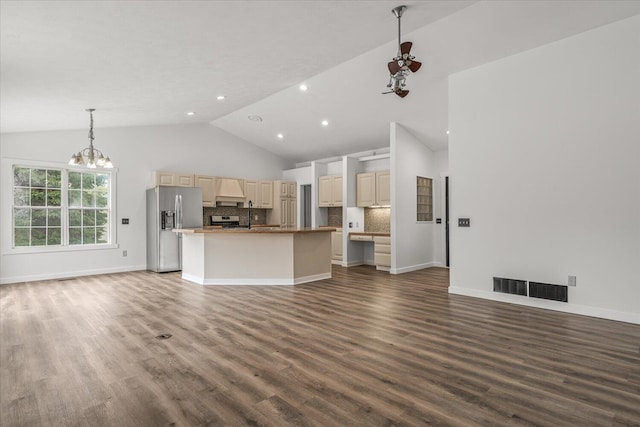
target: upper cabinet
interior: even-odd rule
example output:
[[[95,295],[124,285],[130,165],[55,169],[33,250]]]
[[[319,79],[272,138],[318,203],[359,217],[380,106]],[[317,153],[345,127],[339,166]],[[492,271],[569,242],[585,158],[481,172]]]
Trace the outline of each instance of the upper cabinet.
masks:
[[[375,204],[375,186],[376,182],[375,177],[375,173],[362,173],[357,175],[357,187],[356,191],[357,205],[359,207],[366,207],[371,206]]]
[[[390,171],[383,171],[379,172],[376,172],[376,205],[391,206],[390,193],[391,186],[390,179]]]
[[[342,176],[323,176],[319,177],[318,196],[318,207],[341,207],[343,203],[343,195],[342,184],[343,180]]]
[[[156,171],[154,174],[154,186],[169,186],[190,187],[194,187],[194,174],[188,174],[172,172],[160,171]]]
[[[357,174],[357,188],[356,192],[357,204],[358,207],[380,206],[390,206],[390,171],[381,171],[379,172],[374,172]]]
[[[200,187],[202,190],[203,206],[211,207],[215,206],[215,198],[214,183],[215,177],[210,176],[195,175],[195,187]]]
[[[245,200],[244,207],[249,208],[249,202],[251,199],[254,208],[260,208],[269,209],[273,208],[273,190],[274,186],[272,181],[245,180],[244,187]]]

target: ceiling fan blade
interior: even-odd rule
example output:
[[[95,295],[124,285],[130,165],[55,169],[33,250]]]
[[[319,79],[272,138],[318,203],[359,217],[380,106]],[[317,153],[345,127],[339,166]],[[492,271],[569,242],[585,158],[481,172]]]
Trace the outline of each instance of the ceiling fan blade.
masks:
[[[394,93],[394,91],[389,91],[385,92],[380,93],[382,94],[387,94]]]
[[[399,97],[404,98],[409,92],[409,90],[400,90],[396,92],[395,92]]]
[[[391,74],[393,75],[397,73],[401,68],[396,61],[392,61],[388,63],[388,68]]]
[[[412,61],[408,66],[411,72],[415,72],[419,70],[422,64],[421,63],[421,62],[416,61]]]
[[[412,42],[405,42],[400,45],[400,50],[402,55],[407,54],[409,54],[410,51],[412,46]]]

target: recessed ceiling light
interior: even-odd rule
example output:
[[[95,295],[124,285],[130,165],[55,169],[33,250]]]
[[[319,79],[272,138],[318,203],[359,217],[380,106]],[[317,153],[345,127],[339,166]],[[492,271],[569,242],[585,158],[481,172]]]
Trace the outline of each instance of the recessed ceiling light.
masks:
[[[308,90],[308,88],[306,84],[301,84],[299,87],[300,90],[303,91],[303,92]]]
[[[450,133],[450,131],[448,130],[446,130],[446,134],[449,135]]]
[[[262,122],[263,119],[258,115],[249,115],[248,118],[248,120],[256,122]]]
[[[219,95],[218,97],[217,95],[217,100],[224,100],[226,97],[223,95]]]
[[[324,126],[328,126],[329,124],[330,123],[326,120],[324,120],[320,123]]]
[[[188,116],[192,116],[195,115],[195,112],[191,111],[186,113]]]
[[[278,139],[283,139],[284,137],[285,136],[281,133],[278,133],[277,136]]]

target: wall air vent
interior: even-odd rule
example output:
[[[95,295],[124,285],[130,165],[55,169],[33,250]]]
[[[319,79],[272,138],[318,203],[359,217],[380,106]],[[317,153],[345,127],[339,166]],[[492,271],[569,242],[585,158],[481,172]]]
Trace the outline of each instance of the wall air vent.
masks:
[[[529,296],[532,297],[545,299],[564,302],[568,302],[568,287],[566,286],[549,284],[534,282],[529,282]]]
[[[494,277],[493,280],[493,291],[497,292],[527,296],[527,290],[526,281],[513,279]]]

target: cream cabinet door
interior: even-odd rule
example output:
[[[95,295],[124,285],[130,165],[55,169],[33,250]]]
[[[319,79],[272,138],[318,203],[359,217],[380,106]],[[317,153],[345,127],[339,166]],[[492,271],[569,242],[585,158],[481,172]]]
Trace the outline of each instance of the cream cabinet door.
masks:
[[[332,206],[332,176],[323,176],[319,177],[318,198],[318,207],[328,207]]]
[[[287,225],[287,226],[292,227],[296,227],[297,219],[297,200],[294,198],[288,200]]]
[[[258,193],[260,201],[260,208],[273,209],[273,181],[258,181]]]
[[[259,195],[259,181],[255,181],[245,180],[244,185],[244,193],[245,197],[244,208],[249,208],[249,201],[251,201],[254,208],[259,208],[261,203]]]
[[[375,173],[364,173],[360,174],[357,174],[357,190],[356,188],[357,206],[360,207],[366,207],[371,206],[375,204]]]
[[[194,174],[187,174],[171,172],[156,171],[154,174],[154,184],[157,186],[173,186],[190,187],[194,187]]]
[[[342,189],[343,180],[342,176],[333,176],[331,184],[332,190],[331,192],[332,196],[332,206],[339,207],[343,206],[343,187]]]
[[[284,227],[288,226],[289,204],[289,199],[283,198],[281,199],[280,200],[280,225]]]
[[[289,182],[288,185],[288,190],[287,194],[289,198],[290,197],[295,198],[297,195],[297,183],[295,182]]]
[[[192,174],[182,174],[178,173],[177,175],[176,173],[176,186],[185,187],[194,187],[194,175]]]
[[[343,257],[343,244],[342,239],[343,233],[337,231],[332,233],[331,239],[332,253],[332,259],[341,261]]]
[[[214,193],[214,178],[209,176],[205,176],[195,175],[195,187],[200,187],[202,190],[203,206],[215,206]]]
[[[390,171],[382,171],[376,173],[376,204],[386,206],[390,206],[391,202],[390,197]]]
[[[156,186],[176,186],[176,174],[169,172],[164,172],[158,171],[154,173],[154,181]]]

